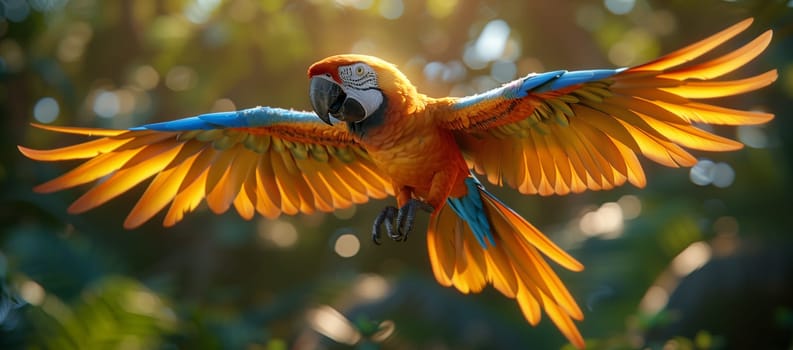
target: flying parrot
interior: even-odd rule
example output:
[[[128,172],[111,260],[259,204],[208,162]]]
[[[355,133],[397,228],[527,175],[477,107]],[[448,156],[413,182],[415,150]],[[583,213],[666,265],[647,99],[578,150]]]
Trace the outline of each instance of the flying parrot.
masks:
[[[582,271],[583,265],[551,241],[526,220],[487,191],[476,175],[495,185],[511,187],[524,194],[555,195],[610,189],[628,182],[640,188],[647,182],[637,154],[669,167],[691,167],[697,161],[686,149],[733,152],[743,144],[700,129],[695,124],[748,125],[767,123],[773,114],[720,107],[700,100],[746,93],[770,85],[777,77],[776,70],[739,80],[714,80],[747,64],[764,51],[773,36],[770,29],[738,49],[708,60],[702,57],[748,28],[753,19],[747,19],[707,38],[651,62],[628,68],[552,72],[532,74],[474,96],[433,98],[420,93],[396,66],[378,58],[361,55],[336,55],[319,61],[308,68],[309,96],[314,112],[265,107],[207,114],[121,130],[34,125],[45,130],[96,137],[88,142],[50,150],[36,150],[19,146],[20,153],[37,161],[85,160],[73,170],[34,188],[44,194],[96,181],[95,185],[67,208],[70,213],[81,213],[98,206],[153,177],[124,222],[124,228],[136,228],[167,207],[163,224],[171,227],[205,200],[210,210],[221,214],[233,206],[243,219],[252,219],[257,212],[267,218],[319,211],[329,212],[373,199],[395,196],[397,206],[388,206],[373,220],[372,239],[378,244],[384,235],[397,242],[406,240],[420,211],[431,213],[426,238],[432,270],[439,284],[456,287],[462,293],[479,293],[488,284],[516,302],[529,324],[537,325],[543,311],[573,345],[581,349],[586,345],[573,320],[582,320],[584,314],[545,258],[571,271]]]

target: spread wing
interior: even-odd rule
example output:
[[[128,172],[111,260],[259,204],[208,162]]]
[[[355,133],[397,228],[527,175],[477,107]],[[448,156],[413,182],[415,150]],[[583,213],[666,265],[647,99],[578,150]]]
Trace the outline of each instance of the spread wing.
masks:
[[[524,193],[545,195],[606,189],[623,184],[626,180],[639,187],[645,186],[645,176],[636,155],[641,154],[656,162],[671,167],[692,166],[697,160],[683,148],[710,151],[727,151],[741,148],[742,144],[713,134],[693,124],[740,125],[765,123],[773,118],[772,114],[725,108],[696,100],[741,94],[769,85],[778,77],[775,69],[746,79],[711,81],[739,68],[759,55],[769,44],[772,34],[769,30],[738,49],[713,59],[695,64],[685,64],[704,55],[746,29],[753,20],[747,19],[708,38],[651,62],[631,68],[577,71],[559,71],[531,75],[482,94],[458,99],[448,99],[438,121],[441,126],[454,130],[458,142],[474,170],[486,176],[491,183],[509,185]]]
[[[151,177],[148,187],[123,223],[126,228],[134,228],[145,222],[170,204],[164,220],[164,226],[170,226],[181,220],[184,214],[193,210],[205,199],[212,212],[223,213],[233,205],[242,217],[250,220],[256,211],[269,218],[284,214],[309,213],[318,210],[327,212],[365,202],[371,197],[380,198],[393,193],[389,180],[380,173],[362,148],[354,142],[344,125],[327,126],[312,113],[264,107],[258,107],[241,111],[208,114],[124,130],[113,130],[59,127],[35,125],[40,128],[59,132],[101,137],[91,141],[52,150],[34,150],[19,146],[20,151],[29,158],[40,161],[85,160],[82,164],[61,176],[36,187],[35,191],[48,193],[92,182],[97,183],[69,207],[70,213],[80,213],[100,205]]]

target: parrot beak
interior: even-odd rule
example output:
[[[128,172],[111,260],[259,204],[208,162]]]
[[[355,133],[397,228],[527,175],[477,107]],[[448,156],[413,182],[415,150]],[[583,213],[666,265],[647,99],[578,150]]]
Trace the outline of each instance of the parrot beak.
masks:
[[[357,122],[366,118],[367,114],[365,109],[361,103],[351,96],[347,95],[339,84],[329,78],[322,76],[311,77],[309,94],[312,106],[316,114],[327,124],[332,125],[330,116],[346,122]]]
[[[327,124],[332,125],[330,115],[336,116],[341,108],[347,96],[339,85],[330,79],[323,76],[316,76],[311,78],[309,94],[311,104],[316,114]]]

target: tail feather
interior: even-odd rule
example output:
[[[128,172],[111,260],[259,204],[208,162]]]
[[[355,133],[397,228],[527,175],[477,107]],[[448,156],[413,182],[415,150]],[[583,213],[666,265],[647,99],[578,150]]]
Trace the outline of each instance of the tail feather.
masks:
[[[542,309],[571,343],[579,348],[584,348],[584,341],[573,320],[583,320],[583,313],[565,286],[543,257],[544,255],[569,270],[582,271],[583,265],[558,247],[533,226],[482,188],[473,177],[467,180],[475,185],[476,196],[469,194],[466,199],[479,198],[484,209],[477,214],[488,222],[493,239],[491,244],[480,244],[468,222],[473,213],[458,213],[449,205],[442,207],[432,218],[427,235],[429,254],[433,272],[438,282],[445,286],[453,286],[464,293],[480,292],[486,284],[491,284],[504,295],[517,301],[523,315],[530,324],[535,325],[540,321]]]

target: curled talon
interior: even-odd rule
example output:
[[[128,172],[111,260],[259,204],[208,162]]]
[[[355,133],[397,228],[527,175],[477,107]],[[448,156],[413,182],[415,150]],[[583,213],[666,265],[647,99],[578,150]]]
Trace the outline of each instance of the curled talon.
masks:
[[[393,237],[394,225],[395,218],[397,214],[397,209],[392,206],[386,206],[383,210],[375,219],[373,226],[372,233],[372,238],[373,242],[377,245],[381,245],[380,238],[382,235],[381,230],[381,226],[385,226],[386,233],[389,237]]]
[[[372,239],[375,244],[380,245],[381,243],[380,239],[384,228],[386,235],[394,241],[399,242],[406,241],[408,236],[412,230],[414,225],[416,213],[416,209],[420,209],[431,213],[434,209],[431,205],[412,198],[406,205],[398,209],[392,206],[385,207],[381,213],[375,219],[372,230]]]
[[[434,212],[434,208],[428,204],[416,199],[410,199],[410,201],[404,206],[399,209],[396,220],[396,226],[398,229],[398,238],[391,237],[396,241],[406,241],[409,234],[412,230],[415,221],[416,209],[420,209],[430,213]]]

